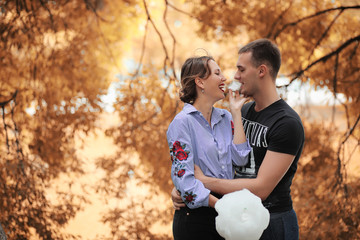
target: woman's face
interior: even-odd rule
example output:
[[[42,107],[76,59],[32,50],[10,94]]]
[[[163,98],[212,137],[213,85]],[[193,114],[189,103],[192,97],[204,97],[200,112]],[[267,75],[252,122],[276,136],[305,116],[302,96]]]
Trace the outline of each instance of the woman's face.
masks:
[[[205,94],[216,101],[223,99],[225,96],[224,91],[225,93],[225,85],[226,79],[222,73],[220,68],[216,62],[212,60],[211,59],[208,63],[211,72],[207,79],[203,79],[204,93]]]

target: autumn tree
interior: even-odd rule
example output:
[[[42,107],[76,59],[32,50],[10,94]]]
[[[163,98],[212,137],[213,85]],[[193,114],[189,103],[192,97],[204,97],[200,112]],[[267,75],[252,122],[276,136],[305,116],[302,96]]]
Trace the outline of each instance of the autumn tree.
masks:
[[[303,115],[307,136],[304,152],[293,187],[295,206],[299,214],[301,238],[359,238],[358,178],[347,179],[346,166],[359,145],[359,15],[360,1],[284,1],[272,0],[267,2],[218,0],[212,1],[170,1],[152,0],[108,1],[102,0],[50,1],[6,0],[0,2],[1,63],[0,100],[2,123],[0,133],[1,196],[0,205],[2,212],[0,221],[9,239],[26,239],[36,234],[41,239],[60,239],[74,237],[62,234],[61,229],[89,199],[70,190],[74,181],[65,182],[53,197],[47,194],[47,190],[55,180],[64,175],[78,176],[83,173],[83,161],[77,157],[74,143],[76,134],[90,132],[96,128],[95,122],[103,111],[102,95],[106,93],[115,72],[121,74],[115,85],[117,96],[114,108],[120,124],[105,131],[119,147],[116,156],[99,158],[96,165],[106,173],[95,189],[108,198],[125,199],[129,196],[125,190],[129,180],[147,188],[151,193],[143,199],[131,199],[130,205],[113,207],[103,215],[103,222],[111,226],[110,239],[170,239],[168,235],[156,235],[148,229],[158,220],[164,223],[172,221],[171,205],[160,210],[161,203],[148,207],[146,203],[157,199],[160,194],[169,194],[172,186],[169,173],[171,163],[165,134],[169,123],[182,106],[178,98],[179,84],[179,69],[184,59],[194,54],[194,49],[201,47],[212,54],[226,73],[235,67],[238,47],[256,38],[270,38],[279,45],[283,58],[281,77],[288,79],[288,83],[278,87],[284,90],[296,82],[309,83],[316,88],[325,88],[332,92],[336,101],[344,110],[346,118],[345,127],[336,129],[336,118],[330,127],[310,121]],[[121,57],[130,45],[134,55],[134,60],[126,73]],[[144,36],[132,38],[135,32],[142,32]],[[349,141],[354,143],[348,155]],[[130,39],[132,46],[123,40]],[[323,232],[330,227],[333,231]]]
[[[22,0],[18,1],[6,0],[0,2],[0,99],[2,126],[0,130],[0,156],[1,176],[0,206],[1,212],[0,221],[9,239],[28,239],[32,236],[36,236],[40,239],[63,239],[71,236],[64,235],[60,230],[76,213],[88,199],[80,194],[74,193],[71,189],[72,181],[63,183],[54,196],[48,196],[47,191],[54,179],[66,174],[78,175],[83,172],[82,167],[83,161],[76,156],[74,137],[79,132],[88,133],[95,128],[95,121],[103,110],[101,95],[105,94],[109,85],[109,66],[116,66],[119,62],[113,55],[121,56],[124,44],[121,40],[129,33],[124,27],[136,22],[136,1],[119,2],[115,6],[111,1],[99,0],[56,1],[38,0],[34,1]],[[114,15],[119,21],[115,22]]]
[[[129,179],[128,172],[134,170],[134,176],[139,183],[148,187],[151,194],[143,199],[131,199],[130,205],[112,207],[103,217],[103,222],[111,225],[111,239],[169,239],[169,235],[157,235],[150,232],[150,227],[157,222],[169,222],[171,215],[171,207],[161,211],[157,205],[146,207],[146,203],[157,198],[160,193],[168,194],[171,184],[168,172],[170,165],[168,154],[168,149],[164,135],[169,122],[179,108],[179,103],[175,100],[177,92],[176,81],[175,55],[176,41],[172,31],[166,22],[168,8],[158,12],[151,8],[145,0],[140,4],[142,11],[141,17],[145,35],[137,42],[139,51],[131,72],[122,73],[122,79],[116,84],[117,97],[114,107],[119,119],[118,126],[108,129],[105,134],[112,137],[119,150],[117,154],[110,158],[100,158],[97,163],[98,167],[102,168],[106,173],[105,177],[99,182],[98,191],[108,194],[108,196],[120,199],[130,199],[124,190],[124,186]],[[164,20],[165,26],[160,28],[155,20],[160,15]],[[141,163],[131,161],[135,152]],[[164,39],[163,30],[167,33],[170,39]]]

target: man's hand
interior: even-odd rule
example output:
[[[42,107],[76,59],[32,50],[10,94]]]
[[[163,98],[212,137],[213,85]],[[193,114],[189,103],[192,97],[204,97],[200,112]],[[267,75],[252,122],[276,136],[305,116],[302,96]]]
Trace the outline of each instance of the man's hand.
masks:
[[[185,204],[182,199],[179,192],[177,191],[175,187],[172,190],[171,194],[171,198],[173,203],[173,208],[176,210],[180,210],[181,207],[185,207]]]
[[[194,166],[194,174],[195,178],[199,180],[204,184],[207,177],[204,174],[199,166],[195,165]]]

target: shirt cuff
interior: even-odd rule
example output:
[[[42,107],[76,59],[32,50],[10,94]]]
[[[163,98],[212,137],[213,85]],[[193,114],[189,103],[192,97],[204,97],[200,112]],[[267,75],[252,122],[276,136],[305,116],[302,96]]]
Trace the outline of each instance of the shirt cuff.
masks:
[[[246,142],[239,144],[232,144],[235,146],[236,150],[240,151],[243,150],[251,150],[251,147],[248,140],[246,140]]]
[[[209,198],[210,190],[209,190],[205,188],[205,189],[198,194],[200,194],[199,198],[201,198],[201,200],[195,201],[194,204],[189,204],[191,203],[185,204],[191,209],[202,207],[208,207],[209,205]]]

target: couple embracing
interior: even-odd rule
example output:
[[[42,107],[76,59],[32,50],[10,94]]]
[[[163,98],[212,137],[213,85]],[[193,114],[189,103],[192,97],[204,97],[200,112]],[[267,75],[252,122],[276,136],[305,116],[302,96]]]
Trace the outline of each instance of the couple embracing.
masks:
[[[175,210],[173,222],[173,235],[175,240],[198,239],[224,239],[216,232],[215,223],[216,211],[214,207],[217,201],[225,194],[246,188],[261,199],[263,204],[270,212],[270,222],[260,239],[299,239],[299,232],[296,214],[293,208],[290,189],[304,142],[304,130],[300,117],[277,93],[275,81],[281,64],[281,56],[278,47],[268,39],[258,39],[242,47],[238,53],[237,69],[234,78],[241,83],[241,90],[229,93],[230,111],[213,107],[215,103],[225,97],[225,78],[220,68],[213,58],[208,56],[196,57],[187,59],[181,68],[181,83],[180,98],[184,103],[184,108],[173,120],[169,126],[167,136],[172,163],[171,176],[174,184],[172,199]],[[250,97],[253,101],[245,103]]]

